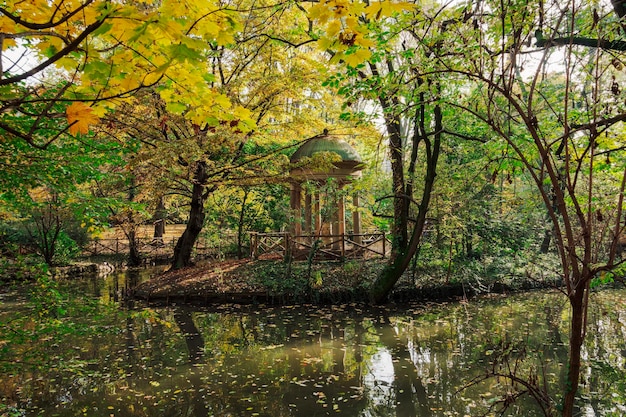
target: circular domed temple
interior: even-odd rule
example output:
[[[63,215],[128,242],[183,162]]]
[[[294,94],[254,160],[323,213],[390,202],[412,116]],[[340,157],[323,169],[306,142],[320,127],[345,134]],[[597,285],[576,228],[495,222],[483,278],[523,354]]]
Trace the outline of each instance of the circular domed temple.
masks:
[[[296,236],[324,237],[325,242],[337,250],[339,244],[332,243],[333,239],[340,237],[336,242],[344,242],[343,237],[346,232],[346,218],[345,199],[342,193],[332,193],[323,191],[322,186],[331,178],[335,180],[339,189],[355,178],[360,177],[363,166],[362,159],[353,147],[345,141],[325,133],[310,139],[298,148],[291,157],[290,161],[293,167],[290,172],[291,192],[290,204],[293,217],[291,232]],[[307,165],[307,158],[313,158],[316,153],[327,152],[336,154],[340,157],[333,160],[331,164],[323,168]],[[358,196],[354,194],[352,212],[352,229],[354,235],[360,235],[361,225]],[[310,184],[306,187],[301,186],[306,182]]]
[[[360,176],[364,165],[361,158],[354,148],[345,141],[330,135],[325,129],[324,133],[308,140],[299,147],[290,158],[291,166],[289,181],[291,186],[290,205],[290,231],[263,233],[251,232],[251,258],[271,257],[281,253],[286,259],[301,258],[314,258],[337,259],[377,256],[385,257],[387,250],[385,232],[362,233],[359,198],[356,193],[351,196],[352,203],[346,211],[346,193],[341,191],[344,186]],[[351,225],[351,231],[347,231],[346,224]]]
[[[312,158],[316,153],[329,152],[337,154],[342,160],[333,162],[333,169],[322,171],[309,170],[298,167],[291,170],[291,177],[304,177],[307,179],[320,179],[335,178],[344,180],[350,177],[358,177],[363,166],[361,158],[354,148],[345,141],[335,137],[325,134],[308,140],[296,150],[290,159],[291,164],[296,166],[306,158]]]

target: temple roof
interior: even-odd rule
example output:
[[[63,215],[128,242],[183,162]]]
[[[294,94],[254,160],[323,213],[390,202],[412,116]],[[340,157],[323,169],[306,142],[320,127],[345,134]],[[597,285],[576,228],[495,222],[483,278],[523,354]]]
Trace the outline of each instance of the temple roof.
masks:
[[[309,140],[299,147],[290,158],[290,162],[295,163],[306,157],[312,157],[315,153],[322,152],[333,152],[337,154],[342,158],[342,162],[354,163],[354,165],[361,164],[362,160],[360,156],[354,148],[345,141],[333,136],[326,135],[322,135]]]

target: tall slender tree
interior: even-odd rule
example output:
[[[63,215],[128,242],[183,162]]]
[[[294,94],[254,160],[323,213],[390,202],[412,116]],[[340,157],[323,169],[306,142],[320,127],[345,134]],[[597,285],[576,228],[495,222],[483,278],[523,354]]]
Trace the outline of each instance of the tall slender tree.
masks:
[[[433,71],[423,71],[424,75],[416,76],[417,68],[430,68],[428,54],[438,54],[438,48],[425,50],[418,47],[429,39],[434,43],[445,33],[445,25],[439,24],[428,26],[413,22],[420,12],[399,13],[413,9],[409,4],[401,3],[390,7],[374,4],[362,11],[357,7],[349,11],[356,19],[371,23],[368,27],[357,25],[349,26],[337,35],[337,40],[323,43],[329,47],[334,59],[343,61],[346,70],[330,78],[328,84],[337,87],[349,104],[367,101],[378,110],[378,115],[383,121],[387,144],[387,155],[391,169],[391,189],[390,194],[379,198],[392,200],[393,213],[386,213],[392,220],[392,252],[388,263],[370,289],[370,297],[375,304],[385,302],[389,294],[409,265],[419,246],[426,224],[427,215],[435,183],[437,166],[444,134],[444,111],[441,105],[442,95],[452,92]],[[322,12],[315,12],[322,21],[327,15]],[[355,41],[345,42],[351,33]],[[332,19],[327,33],[332,34]]]
[[[333,32],[331,23],[327,32],[335,37],[325,45],[337,47],[336,58],[347,63],[352,82],[345,84],[343,75],[334,79],[334,83],[350,94],[379,101],[390,144],[389,155],[393,177],[395,252],[388,270],[402,271],[403,248],[412,248],[412,243],[400,226],[407,217],[406,201],[411,199],[403,178],[411,170],[402,169],[404,146],[400,118],[414,115],[414,109],[425,104],[433,106],[434,121],[425,125],[433,130],[426,136],[435,138],[447,128],[438,119],[436,109],[447,108],[467,113],[488,128],[484,131],[490,139],[504,141],[524,167],[544,203],[554,230],[554,239],[561,263],[564,292],[571,306],[570,336],[567,378],[563,383],[562,416],[573,416],[581,370],[581,352],[585,337],[590,288],[597,282],[607,278],[621,265],[615,256],[619,238],[623,234],[624,186],[626,179],[621,123],[626,117],[622,94],[623,2],[617,1],[610,4],[593,4],[572,0],[565,7],[557,1],[522,2],[512,0],[422,5],[416,14],[405,20],[407,14],[396,15],[397,23],[390,14],[382,23],[386,30],[375,38],[378,42],[390,34],[398,41],[377,53],[373,45],[372,26],[366,29],[354,22],[367,20],[373,10],[356,6],[324,15],[324,7],[336,5],[333,1],[320,3],[314,14],[332,22],[340,13],[357,16],[352,25],[345,23]],[[374,287],[373,300],[381,300],[390,286],[382,286],[380,279]],[[404,85],[411,85],[416,93],[429,92],[426,101],[405,94]],[[418,58],[403,66],[398,63],[413,57]],[[556,412],[556,403],[544,408]],[[453,132],[461,137],[469,132]]]
[[[520,3],[509,1],[460,5],[448,16],[448,33],[440,46],[447,52],[432,56],[439,62],[440,70],[467,83],[467,93],[446,103],[472,115],[491,129],[491,138],[505,142],[524,167],[544,203],[553,227],[555,244],[561,262],[564,291],[571,308],[569,353],[566,379],[563,383],[562,416],[572,416],[575,412],[575,400],[581,375],[582,358],[581,353],[585,339],[590,290],[595,283],[610,276],[621,263],[616,260],[615,251],[619,237],[623,232],[624,186],[626,175],[624,167],[625,150],[621,140],[626,113],[621,95],[621,56],[616,48],[605,48],[604,40],[621,38],[621,25],[612,10],[592,7],[583,2],[571,1],[564,10],[558,2]],[[582,42],[581,37],[596,39],[595,48],[589,50],[589,42]],[[556,404],[548,404],[548,408],[556,412]]]

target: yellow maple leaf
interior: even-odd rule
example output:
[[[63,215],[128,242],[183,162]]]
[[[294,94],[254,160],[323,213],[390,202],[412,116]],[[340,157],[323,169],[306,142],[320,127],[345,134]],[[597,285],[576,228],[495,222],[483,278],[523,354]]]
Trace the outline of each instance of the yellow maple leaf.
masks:
[[[367,48],[372,47],[376,45],[375,42],[370,39],[364,38],[363,36],[359,35],[356,37],[355,44],[356,44],[363,48]]]
[[[355,67],[364,62],[368,60],[371,56],[371,52],[368,49],[360,48],[354,52],[349,54],[343,54],[343,59],[349,66]]]
[[[330,38],[325,36],[318,39],[317,43],[319,48],[323,50],[327,50],[331,48],[336,42],[336,38]]]
[[[143,79],[143,84],[149,86],[155,84],[162,78],[165,71],[157,70],[158,71],[151,72],[145,75]]]
[[[217,93],[213,98],[214,103],[216,106],[220,106],[221,108],[226,110],[227,109],[231,108],[232,104],[230,100],[226,95]]]
[[[98,122],[99,118],[94,114],[93,109],[84,103],[80,102],[73,102],[66,110],[67,121],[70,126],[69,129],[70,134],[75,135],[79,133],[81,134],[85,134],[89,132],[89,126]]]
[[[326,36],[330,38],[337,36],[342,29],[341,21],[339,20],[333,20],[327,25],[326,32]]]
[[[17,46],[17,42],[13,39],[9,38],[5,38],[2,45],[3,50],[6,50],[13,47]],[[0,30],[0,33],[7,33],[5,32],[1,32]]]
[[[413,10],[416,8],[416,5],[408,2],[396,2],[388,0],[384,0],[386,1],[374,2],[365,8],[366,15],[370,19],[376,19],[393,16],[394,13],[400,13]]]
[[[308,12],[310,20],[316,20],[322,22],[329,20],[330,16],[330,10],[325,0],[321,0],[319,3],[310,7]]]
[[[228,45],[234,43],[234,37],[232,33],[228,31],[224,30],[220,31],[219,31],[217,36],[215,40],[216,40],[217,44],[221,46]]]

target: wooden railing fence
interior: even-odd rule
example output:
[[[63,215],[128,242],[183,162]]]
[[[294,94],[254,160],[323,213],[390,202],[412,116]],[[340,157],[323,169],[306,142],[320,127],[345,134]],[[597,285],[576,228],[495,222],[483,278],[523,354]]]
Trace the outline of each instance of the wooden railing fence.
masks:
[[[388,237],[384,232],[338,235],[292,235],[286,232],[274,233],[264,233],[250,232],[250,239],[251,257],[255,259],[277,257],[285,258],[292,256],[297,259],[309,257],[312,253],[314,258],[333,259],[368,258],[378,257],[385,258],[391,246]]]
[[[252,259],[285,258],[292,256],[296,259],[305,259],[313,255],[313,259],[333,259],[338,260],[345,259],[386,257],[391,246],[388,236],[383,232],[337,235],[293,235],[281,232],[273,233],[264,233],[250,232],[249,251]],[[225,234],[218,237],[214,236],[206,237],[201,235],[196,242],[193,256],[197,259],[222,259],[236,254],[237,242],[237,234]],[[170,261],[178,238],[159,240],[147,237],[141,237],[136,239],[139,251],[145,263],[162,263]],[[85,256],[109,256],[122,260],[129,254],[129,245],[128,240],[120,237],[115,238],[95,239],[86,246],[83,251]]]
[[[237,236],[233,234],[224,234],[218,238],[201,236],[197,239],[194,249],[193,256],[197,259],[209,259],[213,258],[218,259],[226,257],[237,246]],[[139,251],[145,262],[165,262],[172,259],[174,248],[177,242],[177,238],[161,240],[147,237],[141,237],[136,239]],[[95,239],[86,246],[82,251],[85,256],[110,256],[121,259],[129,254],[129,243],[127,239],[117,237],[115,238]]]

